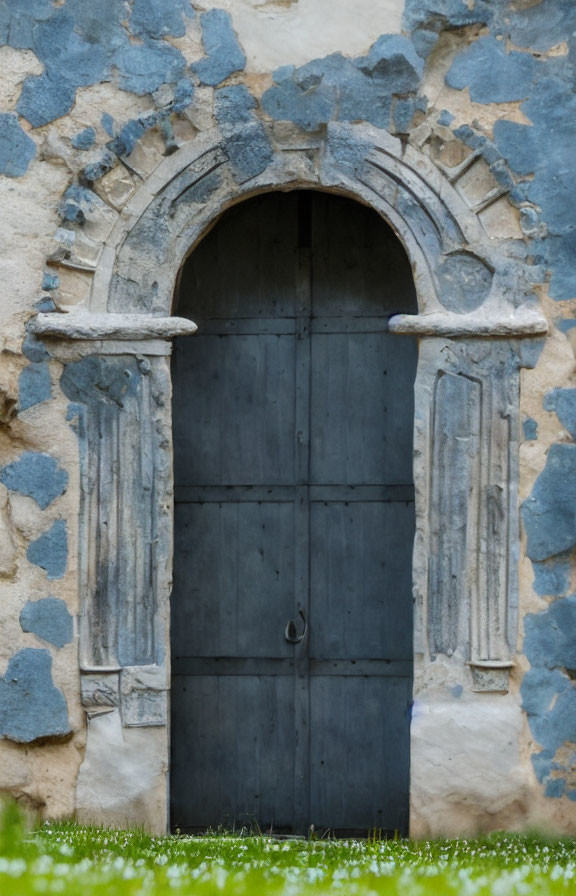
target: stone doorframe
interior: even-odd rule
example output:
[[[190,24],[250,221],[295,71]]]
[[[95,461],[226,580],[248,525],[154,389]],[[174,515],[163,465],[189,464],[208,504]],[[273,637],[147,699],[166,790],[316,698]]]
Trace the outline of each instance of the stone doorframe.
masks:
[[[416,531],[413,568],[415,612],[415,696],[433,656],[443,654],[469,668],[470,686],[477,690],[506,692],[516,644],[518,523],[517,490],[519,368],[535,363],[535,338],[548,330],[534,297],[522,292],[517,263],[497,251],[476,214],[502,195],[494,190],[472,210],[458,191],[458,179],[480,160],[476,152],[447,174],[422,153],[372,126],[334,123],[318,138],[287,128],[284,143],[272,142],[268,162],[256,177],[246,177],[237,152],[261,153],[262,125],[226,137],[215,131],[204,134],[162,161],[121,209],[117,207],[94,264],[75,259],[73,252],[51,263],[90,279],[88,299],[66,313],[39,313],[28,326],[65,365],[61,383],[79,439],[81,495],[79,537],[81,693],[88,718],[87,752],[77,782],[78,817],[110,824],[140,823],[161,831],[167,820],[169,620],[172,558],[172,479],[170,353],[172,336],[195,332],[194,323],[170,315],[183,261],[228,206],[266,190],[309,188],[338,192],[372,207],[393,227],[411,260],[420,313],[392,317],[390,331],[418,336],[420,344],[415,394],[414,474],[416,495]]]

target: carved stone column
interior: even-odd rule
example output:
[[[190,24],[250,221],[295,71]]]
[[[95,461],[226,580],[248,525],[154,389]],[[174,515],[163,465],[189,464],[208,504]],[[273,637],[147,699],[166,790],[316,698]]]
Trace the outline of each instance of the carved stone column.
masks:
[[[78,435],[80,478],[79,543],[80,641],[81,698],[89,719],[86,758],[78,776],[77,811],[82,820],[145,824],[160,831],[165,829],[168,744],[167,720],[169,604],[172,569],[172,489],[170,336],[195,332],[196,326],[188,320],[135,315],[55,314],[38,315],[30,329],[50,343],[53,353],[65,364],[60,386],[70,402],[68,416]]]
[[[471,667],[474,691],[508,691],[508,673],[514,662],[517,621],[518,481],[518,440],[519,368],[533,365],[539,345],[531,338],[545,331],[546,324],[540,316],[529,311],[518,316],[492,321],[473,315],[441,314],[392,317],[389,328],[395,332],[416,334],[422,337],[416,391],[415,432],[417,528],[414,561],[414,581],[421,628],[417,633],[420,652],[461,656]]]

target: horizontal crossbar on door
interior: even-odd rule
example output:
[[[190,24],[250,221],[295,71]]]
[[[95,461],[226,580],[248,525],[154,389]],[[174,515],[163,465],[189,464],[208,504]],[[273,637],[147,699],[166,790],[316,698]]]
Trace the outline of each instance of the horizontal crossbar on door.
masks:
[[[302,332],[303,325],[301,319],[286,317],[287,318],[239,318],[195,320],[198,326],[198,332],[196,337],[204,335],[226,336],[231,335],[289,335]],[[325,317],[311,317],[304,327],[314,334],[383,333],[388,331],[389,316],[367,317],[349,317],[327,316]]]
[[[288,503],[296,500],[302,487],[294,485],[237,485],[233,486],[219,485],[196,485],[175,487],[175,503],[261,502]],[[309,485],[309,502],[398,502],[407,503],[414,501],[414,486],[410,484],[382,484],[378,485]]]
[[[296,666],[295,660],[291,658],[174,657],[172,661],[172,676],[243,675],[294,675]],[[408,659],[403,660],[371,659],[309,659],[309,672],[310,676],[384,677],[410,678],[412,674],[412,661]]]

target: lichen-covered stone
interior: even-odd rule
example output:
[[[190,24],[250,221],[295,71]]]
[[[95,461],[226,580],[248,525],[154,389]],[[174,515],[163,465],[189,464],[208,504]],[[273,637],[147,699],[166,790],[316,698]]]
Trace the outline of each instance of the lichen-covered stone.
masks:
[[[412,33],[415,45],[420,55],[426,57],[434,47],[442,31],[477,24],[485,25],[491,22],[494,12],[490,0],[477,0],[472,6],[462,0],[405,0],[404,15],[403,20],[405,28]]]
[[[461,251],[445,257],[438,266],[436,273],[440,300],[443,306],[450,311],[468,312],[480,307],[489,294],[492,283],[492,273],[486,264],[479,259]]]
[[[576,389],[566,389],[558,388],[553,390],[545,396],[543,404],[545,409],[549,411],[555,411],[561,423],[568,431],[574,440],[576,437]]]

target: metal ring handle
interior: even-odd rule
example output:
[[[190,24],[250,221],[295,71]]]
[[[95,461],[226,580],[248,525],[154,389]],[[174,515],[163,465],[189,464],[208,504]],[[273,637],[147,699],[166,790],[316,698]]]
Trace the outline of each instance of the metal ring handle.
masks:
[[[307,634],[308,630],[308,624],[304,610],[299,610],[299,614],[304,624],[303,631],[299,634],[297,630],[296,623],[292,619],[288,621],[285,630],[285,639],[290,643],[297,644],[303,641]]]

